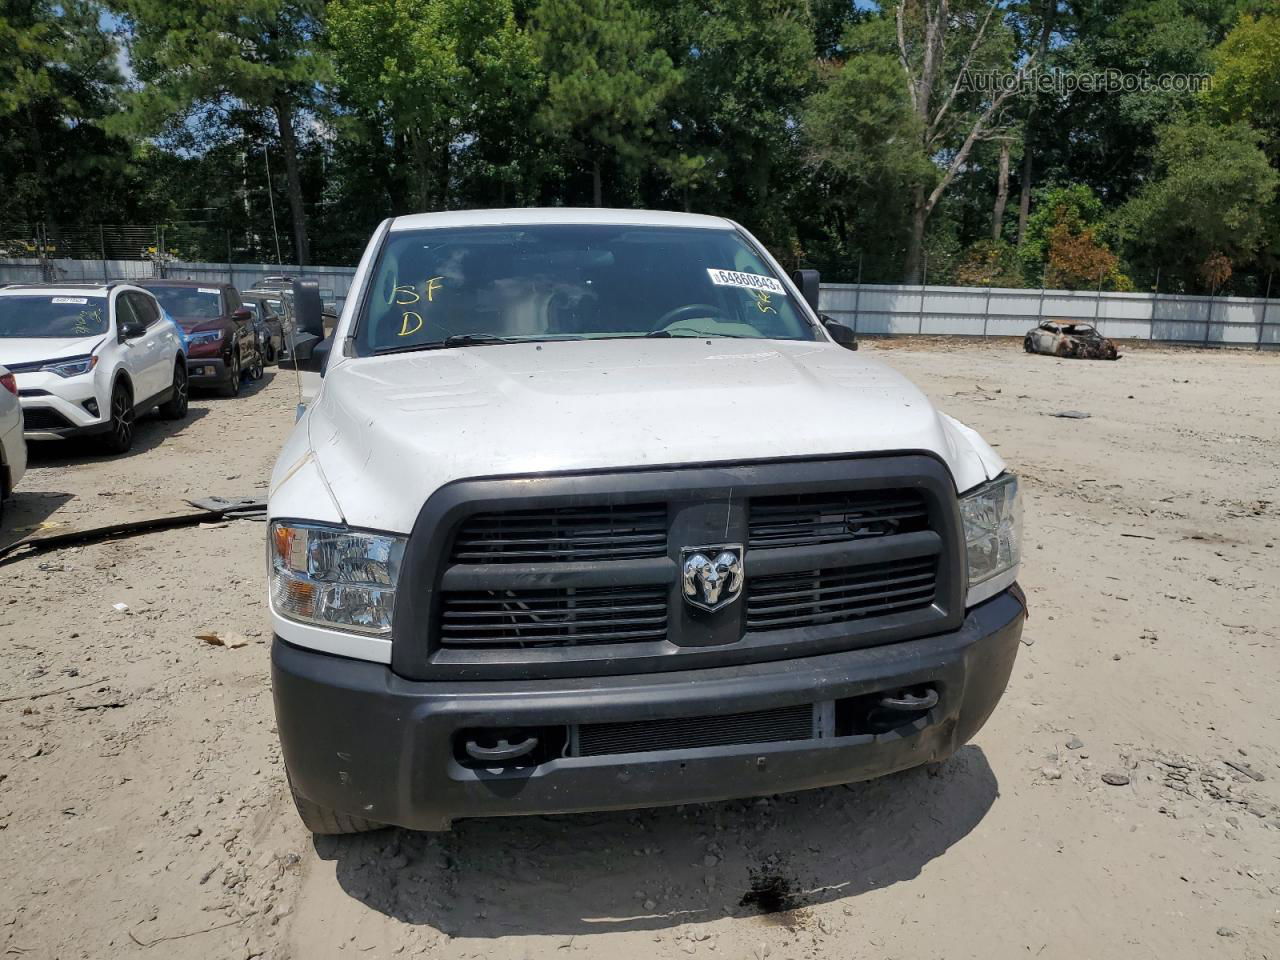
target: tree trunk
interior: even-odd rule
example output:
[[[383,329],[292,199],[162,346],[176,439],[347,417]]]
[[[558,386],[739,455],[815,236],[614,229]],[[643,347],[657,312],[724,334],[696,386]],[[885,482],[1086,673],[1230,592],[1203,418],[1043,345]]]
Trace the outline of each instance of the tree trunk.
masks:
[[[602,184],[600,162],[598,158],[594,158],[592,162],[593,192],[593,205],[598,208],[603,206],[602,193]]]
[[[921,266],[924,237],[928,214],[927,205],[923,185],[918,185],[913,189],[911,231],[908,246],[903,281],[907,284],[919,284],[921,279]]]
[[[276,99],[275,108],[286,169],[287,191],[294,231],[295,251],[300,266],[309,263],[309,249],[306,214],[303,201],[297,143],[293,123],[293,109],[285,95]]]
[[[1033,174],[1033,135],[1037,110],[1037,101],[1033,95],[1029,108],[1023,136],[1024,140],[1024,152],[1020,188],[1018,227],[1016,241],[1020,245],[1024,238],[1029,214],[1031,190]],[[1040,65],[1044,66],[1058,0],[1044,0],[1041,29],[1037,54]]]
[[[411,146],[414,174],[414,187],[413,192],[415,200],[416,212],[428,212],[432,208],[429,194],[428,157],[428,146],[425,137],[420,130],[415,130],[411,135]]]
[[[451,159],[450,144],[447,140],[441,143],[437,177],[436,210],[447,210]]]
[[[1001,237],[1003,222],[1008,196],[1010,164],[1010,143],[1007,139],[1000,142],[1000,147],[997,189],[993,212],[992,235],[993,241],[999,241]]]

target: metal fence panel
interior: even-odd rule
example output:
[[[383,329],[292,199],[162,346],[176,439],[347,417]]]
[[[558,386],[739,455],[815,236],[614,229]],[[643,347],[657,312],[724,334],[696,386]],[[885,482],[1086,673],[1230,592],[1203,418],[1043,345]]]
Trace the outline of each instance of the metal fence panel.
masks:
[[[863,334],[929,334],[983,336],[1020,336],[1044,319],[1094,323],[1104,335],[1124,339],[1146,339],[1177,343],[1252,347],[1269,350],[1280,346],[1280,300],[1238,297],[1215,297],[1115,292],[856,284],[823,284],[820,301],[823,312]]]

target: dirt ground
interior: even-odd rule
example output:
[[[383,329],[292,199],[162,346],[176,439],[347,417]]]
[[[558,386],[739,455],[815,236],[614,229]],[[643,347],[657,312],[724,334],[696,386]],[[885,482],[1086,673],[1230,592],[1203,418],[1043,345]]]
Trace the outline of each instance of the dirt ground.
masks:
[[[1026,480],[1025,584],[1032,612],[1009,691],[985,730],[948,763],[850,787],[707,806],[585,816],[461,822],[448,836],[387,831],[352,839],[311,839],[292,813],[275,738],[269,682],[262,523],[239,521],[69,549],[0,566],[0,946],[4,957],[377,958],[875,958],[1280,958],[1280,572],[1280,355],[1139,350],[1113,364],[1025,356],[1016,343],[898,342],[863,345],[917,381],[942,408],[982,432]],[[0,544],[33,527],[68,529],[173,510],[185,496],[260,494],[293,415],[292,381],[278,374],[237,400],[197,399],[185,423],[142,422],[134,453],[104,460],[83,449],[40,449],[0,532]],[[211,630],[239,645],[211,646],[196,637]],[[1065,409],[1090,413],[1086,420],[1052,417]]]

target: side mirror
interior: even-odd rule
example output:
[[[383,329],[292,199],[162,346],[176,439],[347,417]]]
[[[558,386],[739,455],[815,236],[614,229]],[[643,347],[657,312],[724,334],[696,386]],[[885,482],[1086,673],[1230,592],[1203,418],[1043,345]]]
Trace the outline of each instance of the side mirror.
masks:
[[[137,320],[124,320],[119,323],[118,331],[120,340],[125,341],[135,339],[144,335],[146,331],[146,325]]]
[[[296,335],[290,356],[280,358],[277,365],[281,369],[292,369],[304,372],[312,372],[323,376],[332,344],[332,337],[320,338],[313,334],[304,333]]]
[[[322,304],[317,281],[294,280],[292,285],[293,289],[293,306],[295,327],[300,334],[310,334],[321,340],[324,336]]]
[[[820,271],[809,269],[802,269],[794,271],[791,278],[800,290],[802,295],[805,300],[816,313],[819,309],[820,281]]]
[[[824,314],[819,316],[826,330],[837,344],[849,350],[858,350],[858,344],[854,331],[847,326],[832,319]]]
[[[238,322],[250,322],[253,318],[253,314],[251,310],[242,306],[233,311],[232,318]]]

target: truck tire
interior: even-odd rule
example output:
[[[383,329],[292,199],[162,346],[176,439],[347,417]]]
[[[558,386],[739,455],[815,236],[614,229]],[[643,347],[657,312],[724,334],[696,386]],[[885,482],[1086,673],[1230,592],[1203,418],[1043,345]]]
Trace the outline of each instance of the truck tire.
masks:
[[[299,795],[290,783],[291,794],[299,816],[303,823],[314,835],[338,835],[368,832],[384,828],[387,825],[364,819],[342,814],[314,803]]]

